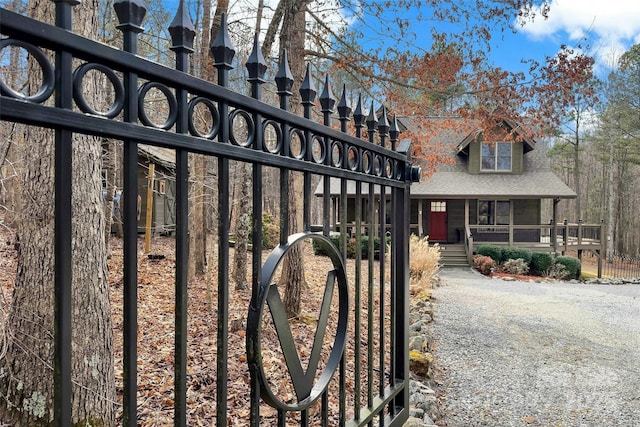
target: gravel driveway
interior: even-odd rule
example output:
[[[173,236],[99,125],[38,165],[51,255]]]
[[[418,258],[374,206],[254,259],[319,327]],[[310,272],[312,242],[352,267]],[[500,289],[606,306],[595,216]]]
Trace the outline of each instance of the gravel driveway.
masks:
[[[446,425],[450,427],[491,426],[599,426],[640,426],[640,285],[592,285],[561,283],[512,282],[487,278],[469,270],[446,270],[441,274],[442,284],[433,290],[435,309],[433,328],[438,379],[444,392],[441,407]]]

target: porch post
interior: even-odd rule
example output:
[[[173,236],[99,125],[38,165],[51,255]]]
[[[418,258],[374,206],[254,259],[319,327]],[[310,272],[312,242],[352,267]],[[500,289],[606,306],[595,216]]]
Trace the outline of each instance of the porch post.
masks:
[[[465,234],[466,232],[466,231],[469,227],[469,209],[470,211],[469,203],[469,199],[465,199],[464,204],[464,216]]]
[[[423,214],[424,200],[420,199],[418,199],[417,207],[418,211],[418,233],[419,237],[423,237],[424,235],[423,222]]]
[[[510,210],[509,215],[509,238],[508,236],[509,242],[509,246],[513,246],[514,240],[514,227],[513,229],[514,224],[513,205],[513,200],[510,200],[509,206]]]
[[[553,201],[552,217],[553,217],[552,221],[551,238],[551,242],[553,250],[554,255],[557,254],[557,207],[560,200],[559,198],[555,198]]]

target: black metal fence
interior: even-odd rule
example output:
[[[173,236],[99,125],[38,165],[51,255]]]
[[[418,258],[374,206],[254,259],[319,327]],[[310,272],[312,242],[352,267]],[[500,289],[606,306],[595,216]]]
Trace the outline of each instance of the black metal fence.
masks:
[[[605,252],[603,252],[602,258],[601,277],[609,279],[640,279],[640,257],[623,254],[614,252],[613,254],[609,255]],[[588,262],[594,264],[598,262],[598,256],[588,251],[585,257],[583,254],[583,262]]]
[[[385,112],[377,118],[373,109],[365,116],[360,101],[352,114],[344,93],[337,106],[341,132],[330,127],[335,104],[327,79],[320,101],[324,125],[311,121],[316,92],[309,72],[300,89],[305,118],[288,112],[293,83],[284,54],[276,78],[280,109],[261,102],[266,64],[256,43],[246,62],[252,96],[244,96],[227,88],[234,53],[225,22],[211,47],[218,76],[217,85],[186,74],[195,32],[182,3],[170,28],[176,67],[172,70],[137,56],[137,40],[146,10],[140,1],[118,1],[115,6],[124,40],[122,51],[72,33],[72,2],[56,1],[56,28],[0,8],[1,48],[23,48],[42,68],[42,85],[34,95],[25,95],[2,81],[1,120],[52,129],[56,131],[55,255],[56,263],[55,410],[57,426],[71,426],[71,155],[73,133],[96,135],[123,141],[124,222],[123,261],[123,425],[136,426],[138,419],[138,272],[136,215],[138,143],[176,149],[176,253],[175,268],[174,425],[187,425],[188,333],[187,329],[188,201],[188,153],[200,153],[218,159],[218,230],[216,372],[216,425],[229,426],[227,399],[238,381],[250,383],[248,424],[308,425],[310,406],[319,407],[321,425],[402,425],[408,416],[408,207],[410,182],[419,176],[419,169],[411,164],[409,145],[400,143],[394,121],[390,124]],[[229,161],[249,162],[253,172],[251,301],[246,308],[246,342],[247,378],[232,378],[229,369]],[[304,239],[322,247],[330,260],[309,361],[304,371],[281,301],[282,288],[276,287],[274,274],[286,253]],[[388,217],[392,218],[390,245],[381,244],[379,257],[373,256],[373,243],[368,245],[369,256],[347,261],[347,235],[343,230],[338,248],[330,242],[329,188],[331,180],[339,180],[341,188],[341,216],[347,213],[347,184],[355,186],[355,252],[362,252],[363,224],[377,216],[379,225]],[[265,166],[280,170],[280,245],[262,263],[262,177]],[[270,381],[264,364],[262,338],[268,312],[277,333],[294,396],[280,396]],[[105,111],[98,111],[85,100],[81,89],[83,77],[88,71],[102,73],[113,88],[113,104]],[[288,175],[294,172],[303,176],[304,211],[302,228],[288,237]],[[322,233],[312,233],[309,206],[313,197],[312,181],[319,179],[324,183]],[[151,89],[163,93],[168,107],[165,123],[154,123],[145,112],[145,96]],[[207,132],[194,125],[194,108],[207,109],[212,120]],[[268,422],[260,413],[270,406],[278,413],[276,419]],[[380,227],[366,231],[385,242],[387,232]],[[236,131],[238,121],[244,124],[242,135]],[[266,142],[266,129],[276,138]],[[354,137],[347,133],[352,118]],[[45,50],[55,53],[55,61],[51,61]]]

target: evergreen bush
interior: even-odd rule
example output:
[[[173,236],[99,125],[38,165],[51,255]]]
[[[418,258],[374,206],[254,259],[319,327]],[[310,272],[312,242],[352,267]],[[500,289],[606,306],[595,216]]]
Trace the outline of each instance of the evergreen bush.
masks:
[[[532,256],[530,265],[530,269],[533,274],[540,275],[546,275],[553,264],[553,259],[550,253],[532,253]]]
[[[503,255],[502,254],[503,250],[501,247],[492,245],[481,245],[476,249],[476,254],[489,257],[496,263],[500,263],[503,259]]]
[[[581,263],[579,259],[573,257],[567,256],[557,256],[554,263],[558,264],[563,265],[566,269],[568,273],[568,279],[579,279],[581,272]]]
[[[512,259],[514,260],[519,259],[523,259],[528,266],[531,262],[532,256],[532,251],[528,249],[524,248],[513,247],[509,247],[502,250],[502,260],[505,261]]]
[[[361,238],[361,259],[368,259],[369,251],[369,236],[363,235]],[[356,248],[356,239],[352,237],[348,237],[347,242],[347,258],[355,258]],[[327,252],[320,245],[317,240],[313,240],[313,251],[315,255],[327,255]],[[329,238],[336,248],[340,249],[340,243],[341,235],[337,232],[331,232]],[[374,259],[379,259],[380,253],[380,239],[377,235],[373,240],[374,250]],[[386,237],[387,250],[391,243],[391,237]]]
[[[262,249],[273,249],[278,245],[279,241],[279,226],[276,222],[274,218],[271,214],[265,212],[263,213],[262,230]]]

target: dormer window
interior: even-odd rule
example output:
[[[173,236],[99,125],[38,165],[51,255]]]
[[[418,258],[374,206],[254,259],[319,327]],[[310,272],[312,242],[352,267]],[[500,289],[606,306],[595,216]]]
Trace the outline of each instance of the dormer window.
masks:
[[[481,153],[481,171],[512,171],[512,144],[509,142],[495,142],[493,143],[483,143]]]

